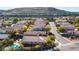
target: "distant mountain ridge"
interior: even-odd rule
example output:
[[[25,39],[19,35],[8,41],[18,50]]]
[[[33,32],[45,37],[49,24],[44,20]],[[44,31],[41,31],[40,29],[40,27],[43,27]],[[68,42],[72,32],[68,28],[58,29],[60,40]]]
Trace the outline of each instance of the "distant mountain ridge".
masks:
[[[8,10],[0,10],[0,15],[39,15],[37,16],[42,15],[48,15],[46,16],[50,15],[55,16],[60,15],[58,16],[65,15],[79,15],[79,13],[66,11],[57,9],[53,7],[25,7],[21,8],[16,8]]]

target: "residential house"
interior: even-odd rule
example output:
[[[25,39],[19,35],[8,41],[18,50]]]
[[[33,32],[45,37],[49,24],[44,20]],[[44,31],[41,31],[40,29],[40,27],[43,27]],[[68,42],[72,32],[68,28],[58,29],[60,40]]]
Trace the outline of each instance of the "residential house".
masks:
[[[25,34],[23,35],[28,36],[46,36],[47,35],[45,31],[27,31],[23,33]]]
[[[23,42],[26,44],[32,44],[30,45],[37,44],[44,43],[45,41],[45,37],[35,36],[24,36],[23,38]]]
[[[4,39],[9,37],[9,34],[0,34],[0,39]]]

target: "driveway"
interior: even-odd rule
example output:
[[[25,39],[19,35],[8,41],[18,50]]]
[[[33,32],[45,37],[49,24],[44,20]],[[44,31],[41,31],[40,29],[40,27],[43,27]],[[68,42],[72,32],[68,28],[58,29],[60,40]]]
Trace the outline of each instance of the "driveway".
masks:
[[[62,51],[79,51],[79,41],[77,42],[72,42],[68,41],[68,39],[64,37],[61,36],[57,31],[56,24],[55,26],[54,22],[49,22],[49,23],[51,27],[51,32],[56,36],[56,40],[62,45],[58,47],[60,48],[59,49]]]
[[[61,44],[65,44],[70,42],[67,40],[65,39],[67,38],[62,37],[57,31],[56,24],[55,26],[54,22],[49,22],[49,23],[51,27],[51,32],[56,36],[56,40],[60,42]]]

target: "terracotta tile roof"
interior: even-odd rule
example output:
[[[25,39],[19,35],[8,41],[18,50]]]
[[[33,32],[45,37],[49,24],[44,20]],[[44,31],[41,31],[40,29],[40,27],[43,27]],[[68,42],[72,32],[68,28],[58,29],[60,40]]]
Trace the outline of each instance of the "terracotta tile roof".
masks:
[[[23,33],[25,34],[23,35],[27,35],[30,36],[28,35],[33,36],[41,35],[46,36],[46,32],[44,31],[28,31]]]
[[[41,38],[37,36],[24,36],[23,39],[24,42],[27,43],[37,43],[44,42],[45,39],[45,37],[41,37]],[[44,40],[40,39],[43,38]]]
[[[9,37],[9,34],[0,34],[0,39],[4,39]]]

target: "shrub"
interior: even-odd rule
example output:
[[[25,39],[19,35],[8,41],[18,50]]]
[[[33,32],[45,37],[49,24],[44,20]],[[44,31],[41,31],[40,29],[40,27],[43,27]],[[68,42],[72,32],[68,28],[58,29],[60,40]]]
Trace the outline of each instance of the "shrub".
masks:
[[[79,24],[77,23],[76,22],[75,26],[79,31]]]
[[[25,30],[29,29],[28,28],[26,25],[22,25],[21,28]]]
[[[40,49],[40,45],[35,45],[34,47],[38,49],[39,47]]]
[[[64,32],[66,30],[62,27],[57,27],[58,32]]]
[[[71,19],[67,21],[71,24],[75,24],[76,23],[75,20]]]
[[[51,30],[51,26],[49,24],[44,27],[45,31],[50,31]]]
[[[55,38],[54,34],[50,33],[49,33],[47,37],[46,36],[46,40],[45,43],[48,44],[55,42]]]
[[[17,23],[20,19],[18,18],[14,18],[13,21],[13,23]]]

